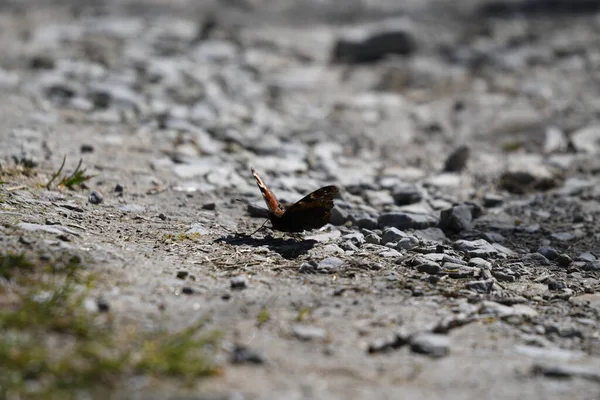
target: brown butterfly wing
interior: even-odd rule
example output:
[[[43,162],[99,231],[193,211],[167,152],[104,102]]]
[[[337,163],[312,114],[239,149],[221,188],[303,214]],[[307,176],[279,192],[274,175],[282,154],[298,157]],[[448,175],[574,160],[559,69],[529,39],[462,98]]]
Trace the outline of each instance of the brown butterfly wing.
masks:
[[[273,225],[274,229],[289,232],[298,232],[320,228],[329,222],[330,215],[334,204],[333,199],[340,192],[336,186],[325,186],[311,193],[289,207],[280,218],[274,215],[270,218]]]
[[[258,174],[254,169],[250,169],[262,194],[266,204],[268,206],[270,213],[276,216],[276,217],[280,217],[284,214],[286,210],[274,194],[266,185]]]

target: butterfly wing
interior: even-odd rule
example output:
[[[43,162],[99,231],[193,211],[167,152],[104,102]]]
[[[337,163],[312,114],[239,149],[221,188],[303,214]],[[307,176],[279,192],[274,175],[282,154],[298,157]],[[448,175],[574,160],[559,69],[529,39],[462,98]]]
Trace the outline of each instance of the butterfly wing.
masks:
[[[280,218],[272,218],[273,227],[278,230],[290,232],[300,232],[304,230],[318,229],[328,223],[334,203],[333,199],[340,192],[336,186],[325,186],[311,193],[289,207]]]
[[[269,209],[270,213],[274,214],[277,217],[281,217],[286,211],[283,205],[279,201],[271,190],[264,183],[260,176],[256,173],[254,169],[251,169],[253,175],[260,190],[262,194],[266,204]]]

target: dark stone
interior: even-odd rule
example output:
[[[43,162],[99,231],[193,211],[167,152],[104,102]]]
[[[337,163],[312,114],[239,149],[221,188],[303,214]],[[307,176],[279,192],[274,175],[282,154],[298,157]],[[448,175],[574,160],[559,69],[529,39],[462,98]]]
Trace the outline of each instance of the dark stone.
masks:
[[[343,39],[339,39],[333,47],[331,55],[331,62],[336,63],[355,64],[372,63],[382,59],[388,55],[395,54],[406,56],[413,54],[416,50],[416,42],[413,37],[409,33],[402,31],[393,31],[389,32],[376,33],[361,42],[356,42]]]
[[[123,185],[118,183],[115,187],[114,190],[115,193],[123,193],[124,189],[124,186]]]
[[[188,271],[182,270],[177,272],[176,277],[179,279],[186,279],[188,277],[189,273]]]
[[[450,340],[448,336],[440,334],[421,333],[411,337],[410,343],[412,352],[427,355],[434,358],[440,358],[448,355],[450,351]]]
[[[558,256],[556,259],[557,264],[561,266],[565,267],[569,266],[572,262],[572,260],[568,255],[563,253],[563,254],[558,255]]]
[[[246,280],[242,277],[233,277],[230,282],[230,286],[232,290],[242,290],[246,288],[247,288],[247,284]]]
[[[493,290],[494,283],[494,279],[486,279],[488,280],[484,280],[467,282],[465,286],[468,289],[476,291],[477,293],[488,294]]]
[[[209,203],[207,203],[202,205],[202,209],[212,211],[216,209],[216,204],[213,202]]]
[[[231,354],[230,361],[233,364],[254,364],[259,365],[265,363],[264,358],[258,353],[244,346],[240,345],[236,345],[234,349]]]
[[[420,202],[423,198],[423,194],[416,185],[404,185],[394,189],[393,196],[394,200],[397,205],[408,205]]]
[[[95,205],[100,204],[103,202],[103,198],[101,194],[95,191],[92,191],[89,196],[89,201],[90,203]]]
[[[501,196],[497,194],[493,193],[488,193],[484,195],[483,199],[483,203],[484,207],[490,208],[497,207],[503,204],[504,200],[505,199]]]
[[[414,229],[424,229],[436,226],[438,223],[438,219],[432,215],[426,214],[419,214],[407,212],[391,212],[379,216],[378,223],[379,228],[394,227],[401,230]]]
[[[537,252],[545,257],[549,260],[556,260],[559,256],[558,252],[552,247],[546,246],[540,246],[542,247],[538,248]]]
[[[552,291],[556,291],[561,290],[567,288],[567,286],[565,282],[560,280],[549,280],[548,283],[547,281],[548,289]]]
[[[190,295],[194,293],[194,290],[190,287],[186,286],[182,288],[182,293],[188,295]]]
[[[80,148],[81,153],[91,153],[94,151],[94,147],[92,145],[86,144],[82,144]]]
[[[468,159],[470,155],[470,148],[467,146],[460,146],[451,153],[445,161],[444,172],[459,172],[463,170],[466,166]]]
[[[97,303],[98,311],[101,312],[107,312],[110,310],[110,306],[108,302],[104,299],[100,298],[98,298],[96,302]]]
[[[440,220],[439,224],[440,228],[446,232],[460,232],[464,230],[468,230],[473,226],[471,225],[473,218],[470,206],[465,205],[460,205],[444,210],[442,210],[440,214]]]

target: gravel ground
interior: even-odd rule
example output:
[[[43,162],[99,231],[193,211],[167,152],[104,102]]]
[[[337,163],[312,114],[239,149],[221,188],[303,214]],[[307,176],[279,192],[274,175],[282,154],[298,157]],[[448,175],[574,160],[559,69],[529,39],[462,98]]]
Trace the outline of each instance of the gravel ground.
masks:
[[[179,330],[203,315],[224,334],[216,359],[222,374],[197,381],[185,396],[196,399],[600,399],[600,54],[600,8],[592,1],[304,1],[132,2],[109,0],[86,3],[9,1],[0,3],[0,140],[0,246],[3,251],[50,255],[63,251],[79,254],[103,282],[94,289],[113,317],[150,325],[159,317]],[[328,226],[296,237],[266,228],[249,237],[264,221],[263,201],[249,168],[254,167],[280,199],[293,201],[326,184],[341,188]],[[178,385],[151,387],[139,381],[121,387],[112,398],[181,398]],[[63,161],[66,176],[74,171],[80,159],[90,179],[71,188],[49,181]]]

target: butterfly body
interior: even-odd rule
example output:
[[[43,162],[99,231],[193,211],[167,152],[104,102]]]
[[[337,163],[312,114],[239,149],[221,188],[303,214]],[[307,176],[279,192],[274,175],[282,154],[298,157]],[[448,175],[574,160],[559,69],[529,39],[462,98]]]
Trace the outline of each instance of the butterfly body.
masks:
[[[269,210],[269,219],[272,223],[273,229],[280,231],[293,233],[308,230],[317,229],[328,223],[334,203],[333,199],[340,192],[336,186],[326,186],[316,190],[295,203],[281,203],[272,192],[264,183],[258,174],[252,168],[252,173],[267,205]]]

